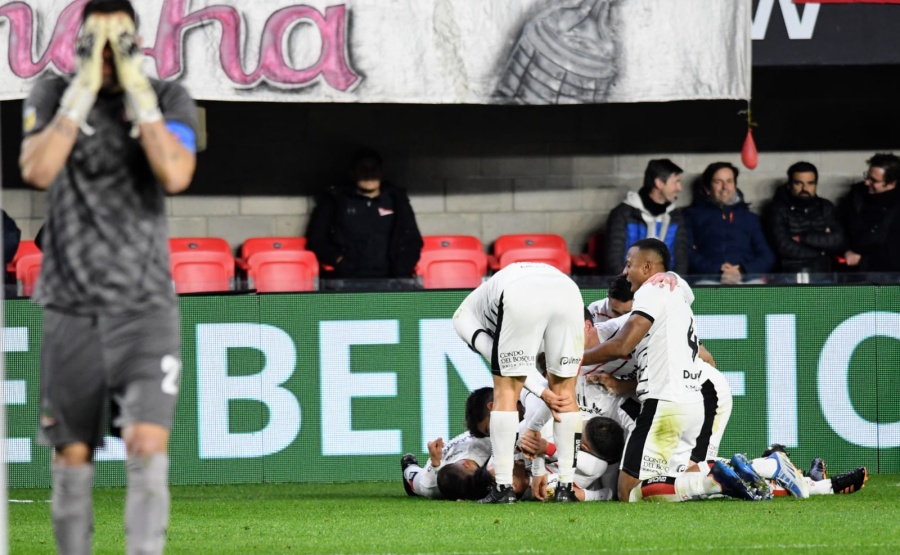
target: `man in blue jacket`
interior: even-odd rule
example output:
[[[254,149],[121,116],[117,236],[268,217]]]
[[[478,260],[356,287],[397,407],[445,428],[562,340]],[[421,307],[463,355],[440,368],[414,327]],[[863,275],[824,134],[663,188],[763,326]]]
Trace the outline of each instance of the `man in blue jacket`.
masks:
[[[676,208],[676,200],[682,189],[682,169],[667,158],[650,160],[645,171],[643,185],[638,192],[630,191],[625,200],[612,210],[607,220],[604,270],[607,275],[619,275],[624,265],[627,251],[636,241],[646,238],[658,238],[666,244],[671,254],[670,266],[678,273],[683,275],[688,272],[688,257],[690,245],[681,209]]]
[[[691,233],[692,249],[690,255],[690,273],[697,275],[719,275],[722,283],[731,284],[739,283],[748,275],[771,272],[776,259],[765,239],[759,217],[750,210],[737,186],[738,168],[727,162],[716,162],[708,166],[703,172],[702,179],[703,190],[686,211],[686,220]]]

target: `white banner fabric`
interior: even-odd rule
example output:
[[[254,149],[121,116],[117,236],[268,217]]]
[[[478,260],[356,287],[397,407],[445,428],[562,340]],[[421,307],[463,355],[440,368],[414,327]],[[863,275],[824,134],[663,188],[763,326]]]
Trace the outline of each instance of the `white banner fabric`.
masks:
[[[405,103],[420,104],[558,104],[750,98],[751,0],[344,0],[135,0],[147,59],[147,74],[181,82],[196,99],[239,101]],[[0,3],[0,100],[23,98],[35,80],[46,71],[66,73],[74,70],[73,44],[85,0],[31,0]]]

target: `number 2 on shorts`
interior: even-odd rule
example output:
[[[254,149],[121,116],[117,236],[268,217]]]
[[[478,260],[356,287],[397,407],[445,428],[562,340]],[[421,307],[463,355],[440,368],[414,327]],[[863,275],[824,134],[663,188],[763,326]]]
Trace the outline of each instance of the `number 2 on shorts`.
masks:
[[[171,395],[177,395],[178,391],[179,377],[181,369],[181,363],[177,358],[171,355],[165,355],[161,361],[161,370],[165,375],[161,383],[161,388],[164,393]]]

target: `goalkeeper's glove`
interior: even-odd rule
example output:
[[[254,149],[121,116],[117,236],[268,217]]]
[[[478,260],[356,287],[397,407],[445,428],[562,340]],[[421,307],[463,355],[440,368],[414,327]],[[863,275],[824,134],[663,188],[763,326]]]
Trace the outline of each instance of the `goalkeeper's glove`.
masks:
[[[158,106],[158,100],[156,94],[143,70],[144,55],[136,40],[136,30],[133,20],[125,14],[118,14],[110,17],[108,25],[108,34],[114,58],[119,83],[125,91],[127,108],[130,116],[137,126],[141,124],[162,120],[162,114]]]
[[[93,134],[93,130],[86,122],[89,114],[96,101],[97,94],[102,85],[103,75],[103,50],[107,41],[107,19],[103,16],[89,16],[85,22],[76,43],[76,56],[77,70],[70,84],[64,93],[60,102],[60,114],[76,122],[79,127],[87,134]]]

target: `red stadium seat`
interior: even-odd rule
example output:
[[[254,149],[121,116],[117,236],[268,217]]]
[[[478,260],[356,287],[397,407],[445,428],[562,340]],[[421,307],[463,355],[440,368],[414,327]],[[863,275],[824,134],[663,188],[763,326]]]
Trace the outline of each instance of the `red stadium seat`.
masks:
[[[581,254],[572,254],[572,260],[573,266],[582,269],[586,269],[591,272],[596,270],[603,254],[604,240],[604,234],[603,231],[590,235],[587,245],[587,253]]]
[[[232,255],[231,247],[225,239],[217,237],[174,237],[169,239],[170,252],[191,251],[215,251],[224,252]]]
[[[480,240],[476,237],[468,235],[436,235],[423,237],[423,246],[419,261],[416,267],[416,274],[426,289],[451,288],[474,288],[478,286],[487,272],[487,258]]]
[[[572,266],[572,257],[569,253],[564,238],[555,234],[513,234],[498,237],[494,243],[493,254],[490,260],[491,268],[496,271],[514,262],[530,261],[543,262],[553,265],[565,273],[570,275]]]
[[[21,257],[17,256],[15,273],[17,282],[19,295],[29,297],[32,295],[34,287],[39,276],[42,262],[42,254],[39,250],[37,253],[26,254]]]
[[[16,252],[13,258],[7,267],[7,272],[14,274],[16,273],[16,264],[19,259],[27,255],[34,254],[40,254],[41,252],[34,240],[22,240],[19,244]]]
[[[219,250],[179,250],[170,252],[170,266],[177,293],[189,293],[223,291],[231,291],[235,270],[235,261],[230,252],[223,252]]]
[[[475,250],[483,252],[484,250],[482,243],[477,237],[469,235],[433,235],[423,237],[423,252],[427,250],[444,249],[466,249]]]
[[[429,289],[452,288],[474,288],[481,284],[483,278],[487,272],[487,256],[484,252],[471,249],[463,249],[448,248],[444,249],[423,250],[416,268],[416,275],[420,277],[424,288]]]
[[[493,248],[493,253],[495,257],[499,259],[507,250],[512,249],[541,247],[550,248],[557,248],[568,252],[566,242],[562,236],[554,234],[510,234],[498,237],[495,241]]]
[[[571,273],[572,263],[571,257],[567,251],[552,247],[532,247],[530,248],[515,248],[506,250],[501,256],[498,262],[500,269],[517,262],[541,262],[555,267],[567,275]]]
[[[259,252],[283,250],[306,250],[306,243],[307,241],[305,237],[257,237],[248,239],[242,244],[241,251],[241,256],[237,260],[239,267],[245,270],[247,269],[247,262],[251,256]]]
[[[249,286],[260,292],[286,292],[313,291],[318,288],[319,265],[315,253],[305,250],[286,249],[282,250],[267,250],[254,253],[246,262]]]

